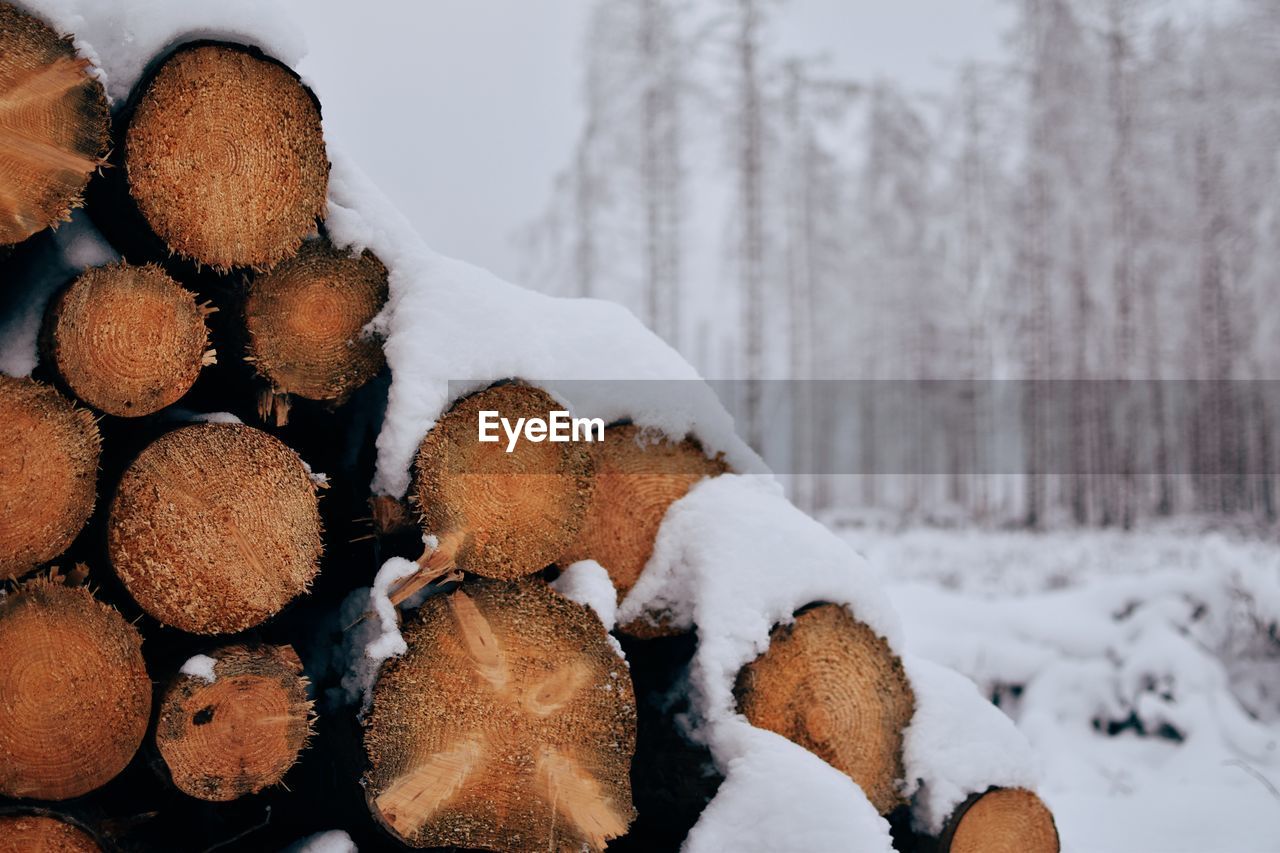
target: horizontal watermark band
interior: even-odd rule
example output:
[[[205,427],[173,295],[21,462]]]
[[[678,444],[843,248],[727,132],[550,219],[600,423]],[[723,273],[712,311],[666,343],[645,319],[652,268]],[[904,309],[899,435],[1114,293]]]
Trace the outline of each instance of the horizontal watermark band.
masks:
[[[608,424],[661,422],[723,446],[730,417],[737,436],[754,448],[775,473],[803,475],[974,475],[1003,474],[1270,476],[1280,468],[1280,380],[524,380],[549,391],[572,417],[601,418]],[[456,399],[489,384],[475,381],[451,382],[451,396]]]

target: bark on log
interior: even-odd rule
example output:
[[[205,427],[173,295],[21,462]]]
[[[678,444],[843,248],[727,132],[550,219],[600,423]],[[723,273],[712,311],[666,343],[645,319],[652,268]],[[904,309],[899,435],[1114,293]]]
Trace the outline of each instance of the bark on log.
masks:
[[[424,533],[435,537],[439,544],[422,558],[423,570],[393,592],[392,598],[397,604],[430,581],[455,567],[484,577],[510,579],[540,571],[550,565],[576,537],[585,517],[594,485],[594,466],[590,452],[582,442],[520,442],[508,453],[505,440],[486,444],[478,441],[478,415],[483,410],[492,410],[514,423],[517,418],[546,418],[561,406],[543,390],[515,382],[492,387],[461,400],[439,420],[423,440],[416,461],[415,494]]]
[[[726,473],[727,467],[722,458],[708,458],[697,441],[648,440],[635,425],[618,425],[605,430],[605,441],[591,446],[595,467],[595,488],[579,537],[556,562],[563,567],[581,559],[594,559],[606,569],[617,590],[619,603],[635,584],[652,553],[661,522],[669,507],[701,479]],[[664,624],[659,613],[651,617],[638,619],[618,629],[634,637],[668,636],[676,632]]]
[[[325,213],[328,171],[318,103],[292,71],[252,49],[233,45],[204,43],[176,50],[146,83],[125,133],[124,158],[129,192],[152,229],[176,254],[220,270],[236,267],[267,268],[291,256]]]
[[[89,833],[69,822],[51,814],[37,813],[0,815],[0,853],[100,853],[102,848]]]
[[[197,304],[195,295],[185,289],[156,265],[136,266],[120,263],[86,270],[49,305],[43,344],[59,376],[78,398],[106,413],[123,417],[148,415],[177,401],[192,387],[202,367],[215,361],[214,351],[208,348],[208,331],[204,318],[212,309]]]
[[[177,788],[190,796],[214,802],[229,801],[279,783],[298,758],[310,735],[312,702],[307,698],[307,685],[297,653],[289,646],[254,646],[234,645],[211,652],[215,680],[211,682],[197,675],[178,674],[162,698],[156,733],[157,747]]]
[[[71,209],[82,204],[82,195],[91,175],[103,163],[109,147],[109,111],[102,85],[89,74],[89,62],[76,54],[71,38],[63,38],[45,24],[8,3],[0,2],[0,244],[13,244],[69,217]]]
[[[993,788],[983,793],[974,795],[957,807],[939,838],[938,853],[1059,853],[1060,843],[1054,818],[1041,799],[1031,791],[1019,788]]]
[[[93,509],[101,444],[99,433],[91,412],[77,407],[51,387],[29,379],[0,376],[0,501],[0,579],[15,578],[60,555],[80,532]]]
[[[754,726],[771,730],[801,745],[851,777],[882,815],[903,802],[897,786],[904,776],[902,752],[904,732],[914,712],[914,694],[901,662],[884,640],[839,605],[822,604],[800,612],[793,624],[774,628],[767,651],[740,671],[734,688],[739,710]]]
[[[128,765],[145,735],[151,708],[151,685],[141,651],[141,635],[113,609],[95,600],[88,590],[38,578],[21,586],[0,601],[0,722],[0,795],[60,801],[82,795],[107,783]]]
[[[409,651],[386,666],[376,686],[365,738],[370,767],[364,779],[371,811],[392,835],[415,847],[450,846],[496,850],[602,850],[609,839],[622,835],[633,818],[629,771],[635,743],[636,706],[626,666],[609,643],[602,624],[591,611],[558,595],[537,579],[513,581],[471,580],[455,593],[429,598],[404,633]]]
[[[271,388],[263,395],[259,416],[280,426],[287,423],[289,394],[339,405],[375,375],[385,363],[381,343],[362,334],[364,327],[380,312],[388,297],[387,268],[368,250],[357,257],[336,249],[325,240],[311,240],[304,243],[297,254],[253,281],[244,310],[248,341],[248,359]]]
[[[271,616],[308,587],[317,572],[323,541],[315,485],[298,454],[267,433],[239,424],[199,424],[172,431],[149,445],[125,472],[111,507],[107,534],[109,554],[118,575],[136,602],[159,622],[196,634],[232,633],[254,626]]]

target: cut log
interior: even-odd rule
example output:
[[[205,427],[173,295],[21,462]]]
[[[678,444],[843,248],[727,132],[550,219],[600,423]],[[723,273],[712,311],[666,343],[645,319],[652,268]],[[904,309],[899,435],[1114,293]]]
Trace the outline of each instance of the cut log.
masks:
[[[510,453],[504,440],[492,443],[478,441],[479,412],[495,411],[514,424],[517,418],[546,418],[561,406],[543,390],[515,382],[498,385],[461,400],[435,424],[420,446],[416,464],[415,493],[424,533],[437,538],[438,545],[423,557],[423,571],[400,586],[391,597],[397,604],[429,581],[454,567],[486,577],[511,579],[540,571],[555,561],[578,535],[592,495],[594,466],[589,449],[581,442],[519,441]]]
[[[214,353],[209,348],[205,317],[212,309],[197,305],[196,298],[156,265],[136,266],[120,263],[87,270],[51,303],[46,324],[46,347],[60,377],[81,400],[106,413],[123,417],[148,415],[178,400],[191,388],[203,366],[214,362]]]
[[[649,440],[636,426],[622,425],[606,429],[604,442],[592,445],[595,468],[595,489],[579,537],[556,562],[563,567],[582,559],[594,559],[607,570],[621,601],[637,581],[651,555],[662,519],[671,505],[685,495],[697,481],[724,473],[728,469],[722,458],[708,458],[696,441]],[[626,633],[643,638],[675,633],[663,624],[661,618],[641,618],[619,628]]]
[[[317,572],[322,546],[316,487],[300,457],[272,435],[243,425],[205,423],[184,427],[163,436],[144,449],[124,474],[112,505],[108,525],[108,548],[115,570],[134,599],[158,621],[194,634],[234,633],[262,623],[308,587]]]
[[[76,407],[53,388],[29,379],[0,376],[0,493],[0,580],[19,576],[60,555],[78,535],[93,509],[101,444],[99,432],[91,412]]]
[[[287,419],[289,395],[338,404],[373,377],[385,363],[380,342],[361,334],[365,326],[382,310],[388,295],[387,269],[370,251],[355,257],[338,250],[322,239],[305,242],[297,254],[254,280],[245,305],[249,359],[271,388],[263,398],[262,417],[282,425]]]
[[[231,45],[206,43],[179,49],[162,64],[138,99],[125,136],[124,162],[130,194],[153,231],[177,254],[220,270],[236,267],[267,268],[293,255],[325,210],[329,165],[325,152],[319,106],[293,71],[251,49]]]
[[[68,217],[72,208],[79,206],[90,176],[103,164],[109,147],[110,117],[103,86],[90,74],[88,61],[78,56],[70,38],[62,38],[44,23],[4,2],[0,2],[0,244],[13,244]]]
[[[217,802],[232,800],[279,783],[296,761],[309,738],[311,706],[300,660],[291,646],[253,646],[235,645],[212,652],[214,681],[210,682],[200,675],[180,674],[169,686],[162,701],[156,731],[157,746],[177,789],[195,798]]]
[[[12,814],[0,816],[0,853],[98,853],[102,849],[90,834],[69,822],[48,814]]]
[[[983,793],[972,796],[956,809],[939,839],[939,853],[1058,853],[1061,847],[1053,815],[1039,797],[1029,790],[1017,788],[993,788]]]
[[[598,850],[625,831],[633,818],[629,772],[635,742],[636,706],[626,666],[614,650],[599,619],[585,607],[565,599],[536,579],[513,581],[471,580],[453,594],[430,597],[404,633],[408,651],[387,665],[376,685],[364,741],[370,765],[364,781],[372,813],[392,835],[415,847],[451,846],[496,850]]]
[[[60,801],[100,788],[124,769],[135,753],[145,735],[151,708],[151,685],[141,651],[141,635],[113,609],[95,600],[87,589],[36,578],[0,600],[0,724],[0,795]]]
[[[752,725],[773,731],[803,746],[852,778],[882,815],[903,802],[897,786],[904,776],[902,752],[904,732],[914,712],[914,695],[901,662],[885,641],[840,605],[822,604],[800,612],[793,624],[774,628],[767,651],[740,671],[735,688],[738,707]]]

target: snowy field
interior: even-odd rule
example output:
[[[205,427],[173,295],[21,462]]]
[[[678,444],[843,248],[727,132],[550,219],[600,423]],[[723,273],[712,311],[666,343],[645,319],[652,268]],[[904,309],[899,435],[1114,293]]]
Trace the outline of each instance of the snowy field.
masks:
[[[1080,853],[1242,853],[1280,849],[1280,545],[1221,534],[1176,531],[1031,533],[916,529],[901,531],[843,528],[842,537],[870,559],[903,619],[907,649],[967,674],[1014,719],[1036,749],[1043,776],[1040,791],[1056,815],[1065,850]]]

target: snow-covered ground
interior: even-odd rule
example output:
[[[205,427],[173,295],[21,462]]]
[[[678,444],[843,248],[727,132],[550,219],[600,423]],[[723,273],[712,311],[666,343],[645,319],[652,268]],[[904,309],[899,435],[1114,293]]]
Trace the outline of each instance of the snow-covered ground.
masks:
[[[1013,718],[1034,746],[1044,774],[1040,792],[1055,812],[1065,850],[1080,853],[1242,853],[1280,849],[1280,544],[1211,533],[1185,531],[1033,533],[916,529],[895,532],[873,529],[843,529],[843,538],[869,558],[903,620],[907,650],[965,672]]]

